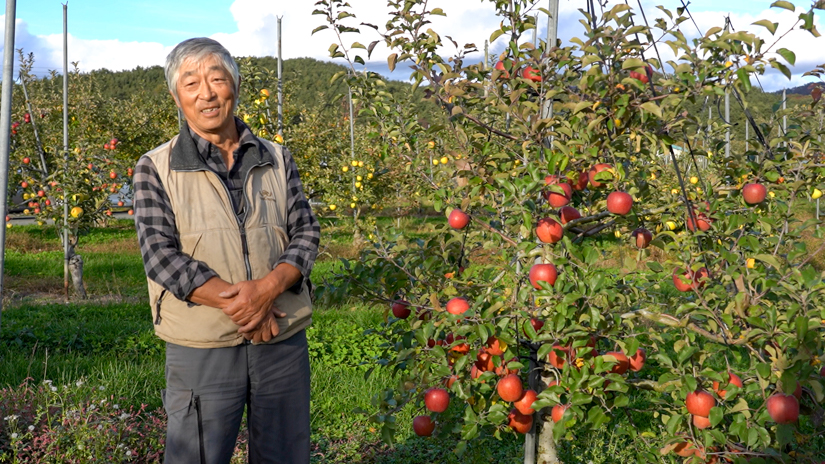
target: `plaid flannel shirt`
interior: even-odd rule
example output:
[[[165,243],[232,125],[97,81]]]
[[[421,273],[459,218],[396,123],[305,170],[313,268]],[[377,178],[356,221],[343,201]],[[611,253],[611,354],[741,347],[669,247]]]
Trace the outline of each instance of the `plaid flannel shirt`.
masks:
[[[193,259],[180,251],[180,245],[171,204],[152,161],[146,156],[140,158],[136,166],[133,179],[135,223],[146,275],[181,300],[185,302],[194,290],[218,275],[204,263]],[[284,159],[287,172],[287,201],[288,215],[286,231],[290,243],[276,264],[289,263],[301,272],[302,278],[289,290],[299,293],[304,279],[308,280],[315,260],[320,239],[320,227],[304,194],[297,167],[290,151],[283,149]],[[242,172],[240,159],[249,147],[256,146],[258,150],[267,150],[264,144],[260,143],[248,127],[236,116],[235,121],[240,136],[238,149],[233,153],[234,162],[232,170],[228,170],[218,149],[186,126],[180,136],[191,136],[203,161],[221,180],[229,190],[235,212],[242,222],[246,213],[243,194],[243,183],[246,172]]]

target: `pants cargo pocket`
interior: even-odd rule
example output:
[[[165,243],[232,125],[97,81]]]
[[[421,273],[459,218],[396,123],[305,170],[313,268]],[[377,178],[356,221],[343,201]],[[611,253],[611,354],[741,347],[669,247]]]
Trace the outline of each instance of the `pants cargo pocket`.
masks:
[[[205,464],[203,449],[201,416],[199,408],[199,397],[191,390],[181,390],[167,389],[162,391],[162,397],[164,408],[167,414],[167,434],[164,461],[167,464]]]

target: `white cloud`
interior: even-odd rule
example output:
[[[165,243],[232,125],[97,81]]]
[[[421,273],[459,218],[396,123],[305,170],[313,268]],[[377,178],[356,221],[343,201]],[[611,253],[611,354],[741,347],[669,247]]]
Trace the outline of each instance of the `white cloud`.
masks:
[[[307,57],[328,60],[328,47],[338,39],[330,29],[312,35],[311,30],[325,22],[322,16],[312,16],[315,1],[303,0],[264,2],[257,0],[235,0],[229,9],[238,32],[211,34],[236,56],[277,56],[277,16],[283,16],[283,58]],[[69,61],[78,61],[82,70],[105,68],[112,70],[132,69],[137,66],[161,65],[171,47],[155,42],[124,42],[117,40],[86,40],[69,35]],[[467,43],[474,43],[480,51],[468,58],[474,60],[481,59],[484,41],[502,20],[494,14],[492,3],[479,1],[429,0],[429,8],[442,7],[448,17],[434,17],[429,27],[445,36],[451,36],[460,47]],[[794,78],[790,83],[778,72],[772,71],[762,79],[763,85],[769,90],[802,83],[801,74],[820,63],[825,63],[825,39],[814,39],[807,31],[794,31],[784,38],[782,45],[797,52],[797,66],[793,68]],[[35,71],[44,75],[47,69],[62,69],[62,36],[58,34],[40,36],[30,35],[25,20],[17,19],[15,47],[36,53]],[[758,32],[768,43],[772,42],[769,33],[763,28],[751,25],[756,19],[767,18],[780,23],[779,31],[785,31],[796,19],[797,13],[770,8],[757,15],[730,13],[734,27]],[[578,9],[583,6],[580,1],[560,1],[559,36],[564,40],[583,33]],[[357,0],[351,2],[358,21],[375,24],[382,28],[389,18],[385,0]],[[703,31],[712,26],[722,25],[727,11],[692,11],[699,26]],[[359,38],[350,33],[344,36],[345,45],[357,40],[365,45],[381,37],[369,27],[360,26],[362,34]],[[388,52],[382,43],[374,51],[371,67],[386,72],[385,58]],[[645,0],[644,4],[649,22],[661,15],[654,2]],[[491,54],[499,54],[506,45],[506,36],[490,46]],[[546,33],[546,18],[540,13],[538,36],[543,39]],[[697,32],[691,21],[681,25],[685,35],[694,36]],[[391,76],[397,79],[406,78],[406,70],[402,67]],[[442,52],[451,56],[456,50],[450,45]],[[668,54],[667,47],[659,47],[661,52]],[[819,21],[820,29],[825,30],[825,23]],[[673,3],[673,9],[680,3],[667,1],[662,3]],[[547,6],[543,0],[538,6]],[[641,15],[635,18],[641,23]]]

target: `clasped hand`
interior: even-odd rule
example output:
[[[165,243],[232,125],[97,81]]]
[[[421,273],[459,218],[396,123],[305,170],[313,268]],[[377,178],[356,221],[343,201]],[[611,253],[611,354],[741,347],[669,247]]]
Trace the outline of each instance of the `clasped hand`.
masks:
[[[287,315],[276,308],[273,303],[279,294],[274,284],[269,279],[258,279],[236,283],[218,295],[222,298],[232,299],[231,303],[221,310],[236,324],[240,326],[239,331],[247,340],[251,340],[256,343],[267,342],[279,334],[279,328],[276,318],[281,318]]]

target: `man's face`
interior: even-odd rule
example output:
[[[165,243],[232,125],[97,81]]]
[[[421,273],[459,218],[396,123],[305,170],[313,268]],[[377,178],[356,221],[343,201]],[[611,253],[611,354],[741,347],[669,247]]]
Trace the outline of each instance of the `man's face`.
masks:
[[[234,126],[233,113],[235,94],[231,76],[220,64],[219,60],[213,55],[202,61],[187,60],[180,67],[177,85],[178,105],[182,110],[189,125],[199,135],[217,134]]]

